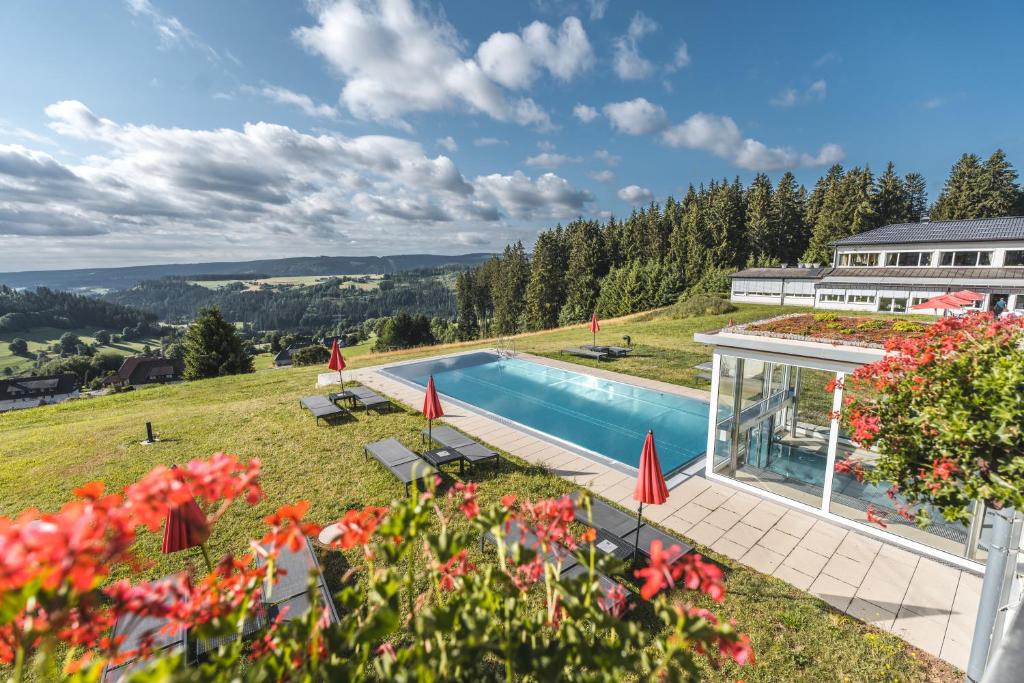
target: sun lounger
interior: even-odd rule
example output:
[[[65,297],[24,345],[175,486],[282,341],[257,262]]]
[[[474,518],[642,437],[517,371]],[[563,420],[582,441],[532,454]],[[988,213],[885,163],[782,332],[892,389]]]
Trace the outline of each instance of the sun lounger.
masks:
[[[165,618],[147,616],[143,617],[131,615],[124,615],[115,622],[111,638],[123,638],[119,650],[124,651],[136,650],[144,639],[152,634],[152,647],[154,652],[161,651],[172,653],[187,653],[188,644],[187,631],[183,628],[167,634],[163,630],[170,622]],[[102,681],[112,683],[127,679],[133,673],[143,669],[148,665],[149,660],[132,659],[117,666],[108,667],[104,672]],[[159,581],[169,581],[169,577]]]
[[[673,546],[678,546],[679,550],[669,556],[668,562],[672,562],[693,550],[693,546],[680,539],[665,533],[645,523],[641,523],[638,540],[636,530],[637,516],[626,513],[596,498],[591,496],[591,519],[586,508],[579,504],[580,492],[576,492],[570,495],[575,505],[575,517],[577,521],[597,529],[604,529],[630,543],[635,543],[640,555],[649,560],[649,547],[653,540],[660,540],[666,550]]]
[[[422,480],[429,475],[435,474],[439,471],[431,464],[421,459],[419,455],[406,447],[394,438],[390,438],[364,446],[364,454],[371,455],[404,484],[407,496],[411,484]]]
[[[463,455],[466,462],[475,465],[492,459],[496,461],[496,466],[500,469],[500,454],[492,449],[486,447],[450,427],[444,426],[438,426],[431,430],[425,429],[420,433],[425,441],[428,437],[443,447],[454,449]]]
[[[300,404],[310,412],[316,419],[317,424],[322,419],[328,421],[333,418],[346,415],[347,411],[343,408],[338,406],[327,397],[317,395],[315,396],[308,396],[301,399]]]
[[[560,350],[560,353],[573,355],[598,360],[605,360],[609,354],[605,352],[592,350],[580,347],[573,347]]]
[[[333,624],[339,622],[339,616],[309,538],[307,537],[304,544],[295,552],[286,547],[280,550],[277,561],[277,568],[286,572],[277,575],[276,584],[268,581],[263,590],[268,619],[272,621],[282,614],[282,619],[286,621],[300,618],[308,612],[311,606],[309,587],[310,574],[313,570],[317,571],[315,588],[320,606],[326,608],[329,620]],[[257,562],[261,567],[266,561],[262,558],[257,556]]]
[[[619,357],[624,356],[632,352],[633,349],[629,347],[623,347],[587,344],[579,348],[595,352],[608,354],[612,356]]]
[[[386,407],[389,409],[393,406],[388,399],[381,396],[372,390],[366,387],[354,387],[341,394],[332,394],[332,398],[339,399],[347,399],[352,401],[353,405],[358,404],[365,410],[374,407]]]

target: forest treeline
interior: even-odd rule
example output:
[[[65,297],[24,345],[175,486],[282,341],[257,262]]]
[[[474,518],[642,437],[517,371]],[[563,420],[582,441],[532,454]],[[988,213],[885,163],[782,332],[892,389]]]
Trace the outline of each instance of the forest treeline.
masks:
[[[680,200],[669,196],[663,204],[652,203],[620,221],[613,217],[604,222],[582,219],[541,232],[529,256],[520,241],[507,246],[501,255],[457,276],[457,337],[462,340],[548,328],[585,321],[596,311],[602,318],[646,310],[671,303],[685,291],[726,291],[729,273],[746,266],[831,262],[831,242],[884,225],[921,221],[926,214],[934,221],[1024,214],[1024,193],[1017,183],[1017,173],[1000,149],[985,159],[965,153],[953,166],[938,199],[929,207],[924,176],[915,172],[899,175],[891,161],[877,178],[870,168],[833,166],[808,190],[788,171],[773,185],[767,175],[758,174],[749,185],[725,179],[690,187]]]
[[[84,327],[94,327],[119,330],[123,328],[149,325],[156,320],[156,316],[126,306],[89,297],[42,287],[34,290],[17,290],[0,284],[0,332],[20,332],[43,326],[69,330]]]

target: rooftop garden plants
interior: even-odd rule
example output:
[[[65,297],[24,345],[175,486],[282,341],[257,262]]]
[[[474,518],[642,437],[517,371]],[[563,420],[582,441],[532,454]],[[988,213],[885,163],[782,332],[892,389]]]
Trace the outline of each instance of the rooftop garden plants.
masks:
[[[828,342],[856,343],[865,345],[882,347],[891,338],[912,338],[924,333],[929,323],[900,319],[892,319],[864,316],[843,316],[832,313],[800,313],[782,316],[741,326],[735,329],[748,334],[788,337],[799,337]]]

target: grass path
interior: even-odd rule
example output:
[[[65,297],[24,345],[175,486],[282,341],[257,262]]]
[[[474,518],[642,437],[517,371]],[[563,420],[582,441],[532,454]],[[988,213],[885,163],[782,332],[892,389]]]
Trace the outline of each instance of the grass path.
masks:
[[[213,552],[244,552],[247,539],[261,534],[261,518],[283,503],[309,499],[312,519],[327,523],[350,507],[386,503],[403,493],[400,485],[375,462],[365,460],[360,449],[365,443],[392,436],[415,448],[423,418],[407,410],[384,415],[358,414],[354,421],[333,426],[319,426],[297,406],[299,397],[316,392],[316,377],[322,367],[269,370],[262,361],[260,370],[252,374],[160,387],[0,415],[0,514],[13,515],[30,506],[53,510],[66,500],[74,487],[99,478],[115,489],[134,480],[155,465],[180,462],[221,450],[262,459],[267,499],[255,507],[235,506],[215,528],[211,541]],[[938,681],[957,680],[951,667],[919,653],[897,638],[832,611],[825,603],[778,580],[709,553],[727,568],[729,596],[716,612],[735,619],[752,637],[759,664],[742,670],[732,665],[706,675],[712,681]],[[601,338],[630,333],[639,345],[636,358],[604,365],[616,370],[687,383],[691,378],[689,366],[708,356],[692,343],[692,330],[720,327],[726,318],[677,320],[640,318],[603,324]],[[527,498],[568,494],[573,484],[517,459],[499,474],[480,470],[481,499],[493,500],[510,491]],[[138,553],[154,562],[147,574],[155,577],[197,562],[194,554],[161,555],[159,533],[140,539]],[[588,333],[582,327],[520,338],[519,349],[549,354]],[[775,309],[748,307],[729,316],[738,321],[771,315]],[[150,446],[141,445],[146,420],[152,421],[163,441]],[[352,367],[382,362],[382,355],[355,352],[350,358]],[[394,359],[439,353],[434,349],[383,356]],[[337,581],[337,558],[328,563],[329,580]],[[473,562],[489,561],[473,547]],[[646,628],[660,627],[641,613]]]

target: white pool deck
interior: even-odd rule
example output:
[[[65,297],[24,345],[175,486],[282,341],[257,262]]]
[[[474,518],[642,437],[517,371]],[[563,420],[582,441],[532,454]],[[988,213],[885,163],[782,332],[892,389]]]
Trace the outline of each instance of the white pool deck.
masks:
[[[839,611],[893,633],[926,652],[946,660],[961,669],[966,667],[981,588],[981,576],[918,554],[726,485],[706,480],[701,471],[674,487],[664,505],[644,507],[645,518],[745,565],[785,581],[824,600]],[[444,421],[490,445],[538,465],[609,500],[632,508],[634,477],[491,418],[470,411],[443,399]],[[577,372],[707,401],[709,394],[700,390],[520,353],[517,357]],[[383,374],[380,366],[346,372],[346,378],[365,384],[418,411],[422,407],[423,391]],[[321,386],[337,382],[336,372],[320,375]]]

